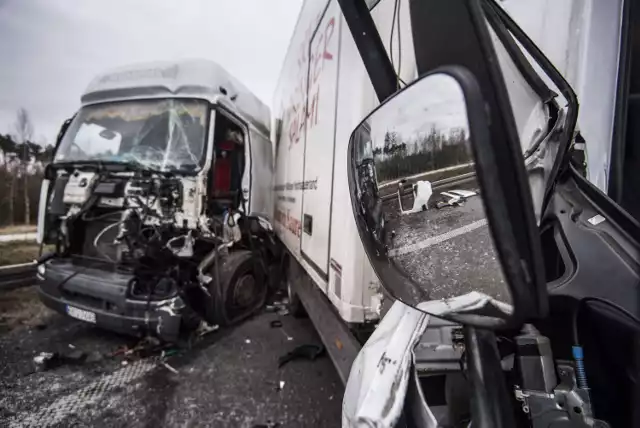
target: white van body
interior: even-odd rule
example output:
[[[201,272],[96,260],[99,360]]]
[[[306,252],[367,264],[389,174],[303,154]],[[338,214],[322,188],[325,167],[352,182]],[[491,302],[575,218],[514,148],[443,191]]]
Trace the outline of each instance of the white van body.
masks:
[[[313,281],[326,295],[344,322],[356,324],[378,319],[381,298],[378,281],[368,261],[359,238],[352,212],[347,179],[347,148],[351,132],[378,103],[371,83],[337,0],[306,0],[303,5],[282,67],[273,102],[272,139],[275,145],[275,227],[280,239]],[[588,157],[588,178],[606,192],[618,67],[622,0],[607,2],[575,0],[543,0],[531,1],[505,0],[500,3],[549,58],[574,88],[580,101],[578,127],[585,140]],[[519,86],[520,78],[498,49],[523,146],[527,147],[538,128],[544,125],[545,116],[540,103],[531,92]],[[400,78],[408,83],[417,78],[408,0],[399,0],[399,25],[394,25],[393,63]],[[374,21],[389,54],[395,0],[367,0]]]

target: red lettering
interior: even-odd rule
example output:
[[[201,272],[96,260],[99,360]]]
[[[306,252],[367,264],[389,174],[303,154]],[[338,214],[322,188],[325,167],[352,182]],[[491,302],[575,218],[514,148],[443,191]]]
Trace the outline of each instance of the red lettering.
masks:
[[[333,36],[335,24],[335,19],[336,18],[332,17],[327,24],[325,31],[324,44],[323,59],[329,60],[333,60],[333,55],[328,50],[328,45],[332,36]]]
[[[283,112],[283,127],[288,130],[286,135],[289,139],[289,149],[299,142],[306,125],[310,128],[317,125],[319,116],[318,110],[319,98],[319,87],[315,87],[322,73],[325,63],[334,59],[334,55],[329,47],[335,31],[335,17],[331,17],[326,23],[323,29],[316,34],[315,40],[310,40],[316,26],[312,25],[306,30],[304,41],[299,45],[296,61],[298,67],[296,79],[289,98],[289,107]],[[321,19],[320,14],[315,22]]]
[[[281,225],[287,230],[294,234],[294,235],[299,237],[301,234],[301,222],[297,219],[290,216],[290,210],[287,210],[286,214],[280,210],[276,208],[275,217],[276,223]]]

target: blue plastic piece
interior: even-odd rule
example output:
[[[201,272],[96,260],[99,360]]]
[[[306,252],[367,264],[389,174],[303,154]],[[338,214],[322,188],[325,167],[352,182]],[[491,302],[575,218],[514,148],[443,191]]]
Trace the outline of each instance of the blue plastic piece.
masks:
[[[584,358],[583,354],[583,350],[581,346],[573,346],[572,349],[573,356],[576,360],[578,359],[582,360]]]
[[[578,386],[580,389],[589,390],[588,386],[586,372],[584,365],[584,359],[583,348],[578,345],[572,347],[572,353],[575,361],[576,367],[576,377]]]

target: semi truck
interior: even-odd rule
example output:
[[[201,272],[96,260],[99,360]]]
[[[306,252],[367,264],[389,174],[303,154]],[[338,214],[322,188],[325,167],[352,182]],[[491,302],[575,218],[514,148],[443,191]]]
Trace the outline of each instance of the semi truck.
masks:
[[[386,301],[360,241],[353,216],[347,177],[347,148],[352,131],[379,101],[339,0],[317,1],[306,0],[303,4],[284,61],[273,100],[272,139],[274,143],[275,171],[274,197],[275,203],[274,228],[285,249],[285,276],[291,310],[296,313],[306,310],[328,350],[341,378],[346,381],[353,361],[363,341],[375,327],[384,311]],[[619,72],[626,61],[621,55],[624,27],[623,1],[608,3],[570,0],[559,2],[544,1],[526,2],[507,0],[499,3],[545,54],[568,81],[580,98],[580,114],[573,150],[585,154],[585,175],[604,192],[610,186],[616,153],[614,124],[619,117]],[[393,65],[398,89],[416,79],[419,73],[414,50],[410,17],[412,2],[405,0],[365,0],[379,36]],[[548,134],[546,105],[523,82],[507,51],[497,48],[524,152],[538,136]],[[542,198],[546,175],[541,174],[539,182],[531,181],[533,198]],[[542,79],[549,80],[534,61],[529,61]],[[496,45],[500,46],[499,34],[491,33]],[[442,40],[444,50],[448,41]]]
[[[245,318],[264,305],[271,277],[270,270],[277,268],[281,255],[270,224],[273,215],[272,188],[273,162],[270,135],[270,110],[238,80],[213,61],[198,60],[135,64],[105,72],[94,79],[82,96],[80,110],[61,127],[52,161],[46,168],[40,196],[37,241],[54,247],[55,251],[42,255],[38,268],[39,292],[44,304],[61,313],[109,329],[136,335],[154,334],[165,340],[176,341],[183,331],[192,331],[202,324],[230,325]]]

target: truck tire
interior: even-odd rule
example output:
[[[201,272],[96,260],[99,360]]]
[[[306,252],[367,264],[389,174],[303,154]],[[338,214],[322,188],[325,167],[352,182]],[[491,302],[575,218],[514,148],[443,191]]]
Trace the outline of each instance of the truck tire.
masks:
[[[267,285],[265,275],[260,264],[249,251],[235,251],[222,258],[219,275],[220,282],[219,293],[214,294],[220,299],[214,316],[220,326],[227,326],[235,324],[249,317],[261,308],[265,303],[267,292]],[[214,279],[213,284],[215,284],[215,270],[210,273]]]
[[[298,295],[295,291],[295,281],[303,280],[303,276],[304,274],[301,268],[295,260],[289,257],[285,266],[286,270],[284,276],[288,302],[288,309],[290,314],[297,318],[302,318],[307,316],[306,311]]]

